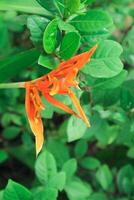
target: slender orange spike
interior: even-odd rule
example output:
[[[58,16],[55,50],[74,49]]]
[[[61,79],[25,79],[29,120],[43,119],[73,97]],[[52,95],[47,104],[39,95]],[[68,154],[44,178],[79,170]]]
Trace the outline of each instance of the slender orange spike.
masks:
[[[27,83],[25,84],[26,90],[26,94],[25,103],[26,111],[29,123],[33,133],[34,133],[36,142],[36,156],[41,151],[43,144],[44,140],[43,129],[43,125],[42,123],[40,111],[41,111],[43,104],[38,94],[38,93],[37,89],[32,86],[31,87],[31,83]]]
[[[86,116],[79,102],[79,101],[73,92],[69,89],[68,90],[68,94],[72,100],[72,101],[74,104],[80,116],[83,120],[84,122],[85,120],[85,122],[89,128],[90,126],[90,125],[89,121]]]
[[[79,118],[80,118],[80,116],[67,106],[61,102],[54,98],[50,95],[45,93],[43,93],[43,95],[47,101],[51,103],[53,105],[57,107],[70,114],[74,115]]]

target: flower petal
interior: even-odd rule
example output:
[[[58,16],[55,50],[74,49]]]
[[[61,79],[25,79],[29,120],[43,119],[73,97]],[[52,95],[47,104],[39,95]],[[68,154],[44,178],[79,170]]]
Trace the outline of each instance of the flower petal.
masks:
[[[36,144],[36,154],[38,155],[43,145],[44,141],[43,128],[43,124],[41,118],[40,112],[42,107],[42,102],[38,94],[37,93],[39,92],[34,90],[36,89],[33,89],[30,83],[27,83],[26,86],[26,91],[25,106],[28,119],[31,129],[35,136]]]
[[[68,94],[72,100],[72,101],[74,104],[74,105],[76,108],[81,118],[84,120],[88,127],[90,127],[90,123],[85,114],[79,102],[79,101],[75,95],[72,91],[68,89]]]
[[[46,93],[43,93],[43,95],[47,101],[54,105],[55,106],[70,114],[72,114],[80,118],[80,116],[67,106],[53,97],[50,95]]]

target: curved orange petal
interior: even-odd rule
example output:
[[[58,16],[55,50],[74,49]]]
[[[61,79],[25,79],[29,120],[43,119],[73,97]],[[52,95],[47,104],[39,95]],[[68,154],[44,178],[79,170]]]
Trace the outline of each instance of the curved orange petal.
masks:
[[[79,102],[79,101],[75,95],[72,91],[68,89],[68,94],[72,100],[72,101],[74,104],[74,105],[79,113],[80,117],[84,120],[88,127],[90,127],[90,123],[85,114]]]
[[[25,87],[26,87],[26,91],[25,106],[28,119],[31,129],[35,136],[36,144],[36,152],[37,156],[38,154],[41,150],[44,142],[43,128],[43,124],[41,119],[41,115],[40,112],[42,108],[42,102],[38,94],[38,93],[37,89],[33,88],[31,85],[31,83],[27,83]]]
[[[67,106],[53,97],[50,95],[46,93],[43,93],[43,95],[47,101],[54,105],[55,106],[70,114],[72,114],[78,117],[79,119],[80,117],[80,116]]]

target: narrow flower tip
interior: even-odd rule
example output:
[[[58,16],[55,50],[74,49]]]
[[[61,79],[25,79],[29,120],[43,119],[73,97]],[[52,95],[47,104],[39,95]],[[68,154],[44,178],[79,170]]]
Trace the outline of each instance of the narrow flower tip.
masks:
[[[95,52],[98,47],[98,44],[96,44],[96,45],[92,47],[89,51],[90,56],[91,55]]]

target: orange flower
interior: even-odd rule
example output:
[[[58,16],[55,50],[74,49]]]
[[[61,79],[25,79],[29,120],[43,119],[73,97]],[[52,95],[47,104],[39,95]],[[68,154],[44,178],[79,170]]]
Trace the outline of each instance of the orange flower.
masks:
[[[35,136],[36,144],[36,153],[38,154],[40,151],[42,147],[44,141],[43,132],[43,126],[40,113],[42,108],[43,109],[45,108],[44,107],[41,99],[39,95],[39,92],[43,93],[42,94],[48,102],[68,113],[76,116],[84,120],[88,127],[90,127],[90,124],[79,102],[79,101],[75,95],[70,89],[70,87],[74,87],[78,88],[78,83],[75,79],[79,71],[90,59],[97,47],[97,45],[96,45],[88,51],[79,55],[73,57],[67,61],[62,62],[56,69],[52,71],[48,74],[37,79],[33,81],[30,81],[25,83],[26,93],[26,99],[25,103],[26,109],[27,114],[31,129]],[[67,106],[53,97],[57,94],[59,94],[68,95],[71,99],[78,113],[77,113]]]

